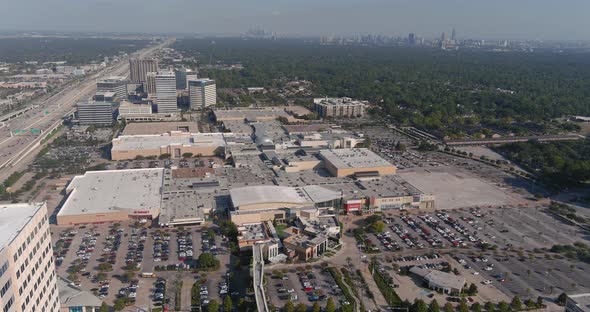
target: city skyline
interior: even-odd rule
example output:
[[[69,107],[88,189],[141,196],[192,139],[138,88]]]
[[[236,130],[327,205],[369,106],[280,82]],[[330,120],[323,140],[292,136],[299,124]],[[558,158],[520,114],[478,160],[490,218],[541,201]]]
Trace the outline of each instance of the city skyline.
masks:
[[[306,36],[372,34],[404,36],[411,32],[420,37],[431,38],[439,36],[443,31],[450,33],[453,27],[457,29],[457,38],[556,40],[581,40],[590,39],[590,23],[583,12],[590,10],[590,3],[579,0],[567,0],[558,3],[546,0],[533,1],[529,0],[515,2],[504,0],[487,3],[456,0],[443,2],[427,0],[417,2],[372,0],[359,4],[352,0],[315,2],[306,0],[297,3],[261,1],[256,3],[228,0],[212,3],[199,3],[182,0],[173,0],[166,3],[154,2],[99,0],[92,0],[82,3],[71,0],[56,0],[50,8],[42,7],[39,0],[24,0],[5,4],[5,14],[0,21],[0,30],[59,31],[83,31],[162,33],[239,34],[257,26],[287,36]]]

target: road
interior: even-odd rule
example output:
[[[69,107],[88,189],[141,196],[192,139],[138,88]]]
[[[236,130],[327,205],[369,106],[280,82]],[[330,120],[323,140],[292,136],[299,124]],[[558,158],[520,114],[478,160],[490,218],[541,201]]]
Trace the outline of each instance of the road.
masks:
[[[96,81],[111,76],[129,76],[128,57],[116,63],[85,79],[70,85],[54,95],[37,103],[32,104],[33,108],[25,113],[6,122],[0,129],[0,181],[5,179],[16,170],[16,166],[29,154],[36,149],[48,130],[52,129],[59,125],[63,117],[75,111],[75,104],[80,101],[90,99],[96,91]],[[148,47],[134,53],[132,57],[148,57],[161,47],[168,45],[172,41],[167,41],[159,45]],[[41,133],[30,133],[32,128],[39,129]]]

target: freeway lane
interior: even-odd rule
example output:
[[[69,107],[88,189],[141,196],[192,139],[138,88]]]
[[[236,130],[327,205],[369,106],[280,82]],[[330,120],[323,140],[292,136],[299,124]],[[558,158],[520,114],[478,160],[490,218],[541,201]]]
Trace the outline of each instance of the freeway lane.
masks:
[[[82,81],[67,87],[63,90],[43,101],[35,104],[34,108],[19,116],[6,122],[4,127],[0,128],[0,181],[6,179],[10,174],[16,170],[14,166],[25,156],[37,148],[39,142],[44,135],[44,132],[59,123],[63,116],[71,112],[77,102],[91,98],[96,91],[96,80],[111,76],[127,76],[129,71],[128,62],[127,58],[119,62]],[[146,57],[150,55],[160,48],[170,43],[170,41],[153,47],[149,47],[136,53],[133,57]],[[42,133],[31,133],[30,128],[40,129]],[[15,130],[19,130],[19,134],[15,134]],[[25,130],[22,134],[20,130]]]

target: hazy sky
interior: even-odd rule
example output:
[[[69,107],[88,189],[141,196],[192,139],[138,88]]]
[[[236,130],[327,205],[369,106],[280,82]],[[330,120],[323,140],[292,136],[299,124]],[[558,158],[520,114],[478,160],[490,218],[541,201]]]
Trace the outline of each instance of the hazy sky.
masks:
[[[0,30],[52,30],[156,32],[240,33],[254,26],[284,34],[297,35],[366,34],[407,35],[410,31],[425,37],[439,36],[442,31],[450,32],[453,26],[457,29],[458,37],[540,39],[590,39],[590,0],[0,0]]]

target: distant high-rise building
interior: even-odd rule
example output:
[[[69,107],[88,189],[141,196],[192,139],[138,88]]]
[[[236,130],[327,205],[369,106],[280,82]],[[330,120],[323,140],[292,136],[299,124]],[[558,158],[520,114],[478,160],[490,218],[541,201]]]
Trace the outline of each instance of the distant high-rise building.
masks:
[[[216,105],[216,85],[214,80],[206,78],[198,79],[191,78],[188,82],[189,93],[189,97],[190,105],[191,109],[200,109]]]
[[[448,40],[447,33],[445,32],[443,32],[441,36],[441,41],[443,41],[443,42]]]
[[[451,40],[454,41],[456,40],[456,31],[454,27],[452,30]]]
[[[130,80],[135,83],[141,83],[146,82],[147,74],[149,72],[158,72],[158,61],[155,59],[129,59],[130,71]]]
[[[414,33],[410,33],[408,37],[408,45],[411,46],[415,46],[416,44],[416,38]]]
[[[156,93],[156,79],[157,73],[155,72],[148,72],[146,75],[146,83],[144,83],[144,92],[146,92],[150,95],[155,95]]]
[[[176,83],[175,74],[172,72],[163,72],[157,74],[155,78],[156,90],[156,100],[157,108],[159,113],[170,113],[177,112],[178,110],[176,91]]]
[[[81,102],[77,104],[77,112],[78,118],[80,125],[94,125],[107,126],[112,125],[115,119],[116,115],[116,108],[115,103],[111,102],[95,101],[88,101],[86,102]]]
[[[176,83],[176,89],[181,90],[187,89],[187,76],[189,72],[188,70],[184,68],[179,68],[181,69],[175,69]]]
[[[1,288],[0,305],[5,312],[12,311],[37,311],[56,312],[60,311],[59,293],[51,243],[51,236],[49,226],[46,203],[24,203],[22,204],[0,204],[0,282]]]

